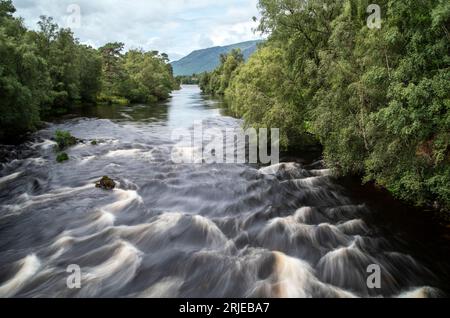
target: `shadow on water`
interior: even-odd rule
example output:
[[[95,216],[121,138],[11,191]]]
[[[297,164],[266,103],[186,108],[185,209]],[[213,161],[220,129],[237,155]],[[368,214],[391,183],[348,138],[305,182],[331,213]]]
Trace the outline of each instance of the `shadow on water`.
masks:
[[[152,105],[145,105],[137,104],[128,106],[118,105],[105,105],[83,106],[73,107],[67,117],[83,117],[105,119],[109,119],[119,121],[140,121],[151,122],[166,121],[168,116],[168,109],[167,104],[161,103],[156,103]]]
[[[118,122],[133,122],[160,123],[175,128],[183,127],[188,129],[194,121],[201,121],[211,117],[215,117],[221,115],[228,115],[222,101],[200,94],[197,87],[192,85],[184,85],[184,90],[174,92],[168,101],[159,102],[148,105],[142,104],[134,104],[126,106],[122,105],[82,105],[73,107],[65,118],[73,118],[82,117],[104,119],[109,119]],[[195,92],[195,94],[185,94],[186,89]]]
[[[450,223],[447,216],[438,211],[411,206],[396,199],[386,190],[378,187],[372,183],[362,185],[361,179],[354,177],[346,177],[335,181],[344,187],[344,193],[350,197],[353,202],[360,204],[366,204],[373,213],[367,216],[367,221],[377,226],[380,233],[386,237],[390,237],[398,242],[399,246],[408,254],[413,255],[435,273],[441,273],[437,283],[444,292],[450,296],[450,270]]]
[[[83,107],[75,109],[70,117],[55,122],[33,135],[30,141],[13,149],[17,155],[0,166],[0,297],[381,297],[439,297],[448,292],[448,245],[441,227],[384,194],[347,180],[335,180],[320,164],[306,165],[312,160],[297,160],[259,169],[246,164],[175,164],[170,156],[174,153],[190,156],[194,147],[180,147],[170,138],[174,128],[190,129],[196,121],[202,121],[205,127],[223,130],[241,127],[242,121],[223,115],[221,102],[203,97],[197,86],[184,86],[166,102],[148,105]],[[71,160],[57,165],[52,137],[57,129],[70,131],[74,136],[86,141],[66,150]],[[67,267],[73,263],[81,267],[81,289],[67,288]],[[367,284],[367,267],[374,264],[381,267],[381,289],[370,289]],[[117,188],[110,192],[95,188],[94,183],[106,174],[117,182]],[[99,140],[97,145],[90,144],[89,140]]]
[[[135,121],[152,122],[167,121],[168,113],[168,108],[167,103],[162,102],[160,103],[156,103],[149,105],[142,104],[122,105],[108,105],[104,104],[96,105],[76,105],[71,108],[67,115],[64,116],[65,119],[81,117],[104,119],[110,119],[116,121]]]

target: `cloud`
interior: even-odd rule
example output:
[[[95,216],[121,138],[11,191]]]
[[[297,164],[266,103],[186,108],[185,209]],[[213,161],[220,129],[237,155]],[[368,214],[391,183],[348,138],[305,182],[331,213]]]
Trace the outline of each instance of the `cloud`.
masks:
[[[127,48],[142,48],[148,50],[157,50],[168,53],[173,60],[177,59],[197,49],[204,48],[214,45],[225,45],[253,39],[259,39],[260,35],[254,34],[252,30],[256,25],[252,20],[252,16],[258,16],[256,5],[258,0],[136,0],[132,1],[120,0],[12,0],[17,9],[17,16],[23,17],[27,26],[34,29],[41,15],[52,16],[61,27],[71,27],[79,41],[96,47],[112,41],[120,41],[125,43]],[[77,20],[77,10],[68,11],[70,5],[78,5],[81,18]],[[79,27],[72,22],[80,22]]]

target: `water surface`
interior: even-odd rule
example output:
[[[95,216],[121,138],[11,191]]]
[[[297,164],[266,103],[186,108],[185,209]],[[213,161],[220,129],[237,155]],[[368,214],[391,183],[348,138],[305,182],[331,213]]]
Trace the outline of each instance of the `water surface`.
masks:
[[[394,222],[396,210],[409,209],[383,198],[376,205],[363,187],[336,181],[318,164],[311,166],[289,163],[262,168],[241,164],[174,164],[170,159],[175,143],[170,139],[173,128],[191,128],[195,120],[202,120],[206,127],[223,129],[240,127],[242,121],[221,115],[219,102],[202,97],[197,86],[185,86],[167,102],[155,105],[85,107],[74,111],[73,118],[59,121],[36,133],[0,170],[0,296],[5,297],[379,297],[427,297],[444,296],[448,287],[448,260],[442,257],[449,251],[432,224],[410,229],[409,225],[418,223],[416,215],[405,215],[402,222]],[[68,131],[85,142],[67,150],[71,160],[60,165],[55,162],[54,143],[51,139],[57,129]],[[81,289],[68,289],[66,268],[72,264],[79,265],[82,271]],[[367,285],[367,266],[378,264],[382,271],[381,289],[369,289]],[[118,186],[112,193],[95,188],[94,183],[106,174],[118,182]],[[426,233],[433,233],[421,240],[421,229]],[[100,141],[98,145],[89,144],[94,139]]]

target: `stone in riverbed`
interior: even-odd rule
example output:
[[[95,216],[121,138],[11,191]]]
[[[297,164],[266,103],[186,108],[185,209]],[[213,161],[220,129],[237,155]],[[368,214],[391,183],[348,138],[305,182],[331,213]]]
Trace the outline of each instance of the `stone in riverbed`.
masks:
[[[112,190],[116,187],[116,183],[110,178],[106,176],[104,176],[100,181],[96,182],[96,187],[99,188],[106,190]]]

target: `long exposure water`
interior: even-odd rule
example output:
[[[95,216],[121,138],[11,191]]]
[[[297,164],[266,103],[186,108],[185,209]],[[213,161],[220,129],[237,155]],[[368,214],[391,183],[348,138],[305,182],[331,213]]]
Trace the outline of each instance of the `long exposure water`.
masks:
[[[449,282],[448,243],[434,226],[422,223],[415,213],[406,214],[407,208],[392,205],[390,200],[372,203],[362,195],[364,188],[335,180],[319,163],[307,165],[289,162],[263,168],[244,164],[174,164],[171,159],[174,143],[171,139],[171,131],[176,128],[191,128],[194,120],[203,120],[204,126],[221,129],[239,127],[241,121],[222,115],[219,102],[204,98],[197,86],[185,86],[167,102],[151,106],[100,106],[78,109],[71,118],[59,121],[36,133],[24,145],[8,148],[8,159],[2,165],[0,172],[0,297],[438,297],[447,295]],[[67,150],[70,161],[56,164],[53,136],[57,129],[69,131],[83,142]],[[68,265],[77,264],[81,270],[81,289],[67,287]],[[368,268],[373,263],[381,268],[381,289],[367,286]],[[115,190],[107,191],[95,187],[95,182],[105,174],[119,183]],[[96,146],[89,142],[94,139],[100,141]]]

